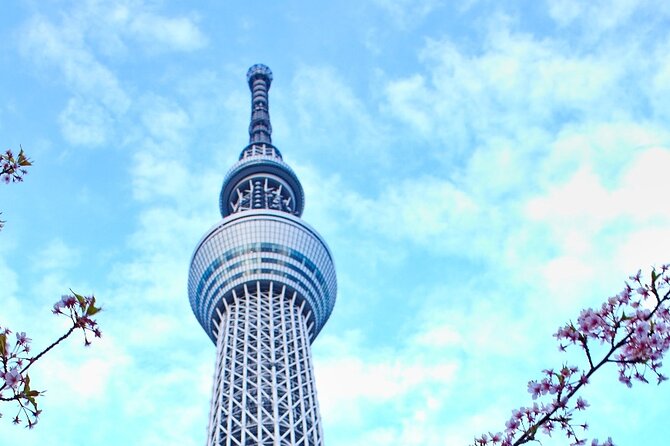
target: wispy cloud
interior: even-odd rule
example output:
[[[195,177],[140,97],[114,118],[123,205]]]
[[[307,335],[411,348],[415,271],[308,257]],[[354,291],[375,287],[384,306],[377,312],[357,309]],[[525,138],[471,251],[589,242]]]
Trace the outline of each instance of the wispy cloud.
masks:
[[[207,44],[207,39],[197,26],[196,21],[191,17],[162,17],[158,15],[144,13],[133,17],[128,23],[129,31],[141,42],[147,45],[151,50],[158,51],[191,51],[199,49],[203,47]],[[132,10],[128,15],[133,15]]]
[[[670,9],[665,4],[644,0],[623,0],[607,1],[599,0],[586,3],[575,0],[549,0],[548,2],[550,16],[561,26],[577,24],[584,28],[590,34],[595,35],[616,29],[622,26],[629,26],[634,15],[638,14],[647,19],[654,18],[670,13]]]
[[[59,116],[63,136],[70,144],[84,146],[100,146],[108,142],[115,133],[115,123],[128,112],[133,102],[132,95],[127,91],[133,87],[118,76],[112,67],[131,46],[139,45],[150,52],[192,51],[204,47],[206,39],[198,27],[194,16],[164,16],[142,2],[103,2],[90,0],[62,12],[58,21],[44,15],[37,14],[25,23],[18,38],[23,55],[32,61],[45,73],[57,72],[70,92],[75,93]]]
[[[415,1],[405,0],[373,0],[373,3],[382,9],[392,20],[395,25],[401,28],[409,28],[417,25],[423,19],[442,4],[442,0],[419,0]]]

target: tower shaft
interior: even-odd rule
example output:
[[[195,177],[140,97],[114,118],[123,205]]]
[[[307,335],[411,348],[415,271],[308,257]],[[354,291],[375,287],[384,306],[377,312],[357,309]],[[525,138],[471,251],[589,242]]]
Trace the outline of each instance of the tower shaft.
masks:
[[[210,418],[208,446],[244,446],[248,445],[269,446],[319,446],[323,444],[321,426],[311,361],[309,339],[304,315],[296,292],[290,293],[282,284],[258,282],[245,286],[242,294],[236,295],[221,319],[217,342],[217,361]]]

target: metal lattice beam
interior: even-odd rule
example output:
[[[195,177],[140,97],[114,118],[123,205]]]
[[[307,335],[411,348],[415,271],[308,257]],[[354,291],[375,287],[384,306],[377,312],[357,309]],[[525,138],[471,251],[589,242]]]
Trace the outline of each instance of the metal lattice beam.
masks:
[[[253,287],[245,286],[243,295],[235,295],[233,302],[228,305],[219,325],[217,344],[217,358],[210,418],[208,446],[318,446],[322,445],[322,434],[305,317],[297,293],[287,294],[285,286],[273,282],[263,283],[259,281]]]

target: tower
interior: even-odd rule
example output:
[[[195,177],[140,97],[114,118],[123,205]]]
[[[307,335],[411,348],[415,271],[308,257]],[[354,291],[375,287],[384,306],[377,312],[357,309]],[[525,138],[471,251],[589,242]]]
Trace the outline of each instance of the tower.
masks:
[[[323,238],[300,218],[304,207],[303,189],[293,170],[285,163],[279,150],[272,143],[268,99],[273,74],[266,65],[254,65],[248,70],[247,79],[252,96],[249,142],[224,179],[219,202],[222,220],[205,234],[194,251],[189,272],[188,290],[191,307],[202,327],[216,345],[216,362],[207,442],[207,446],[282,446],[287,445],[322,446],[323,438],[313,373],[310,346],[331,314],[335,302],[337,285],[332,256]]]

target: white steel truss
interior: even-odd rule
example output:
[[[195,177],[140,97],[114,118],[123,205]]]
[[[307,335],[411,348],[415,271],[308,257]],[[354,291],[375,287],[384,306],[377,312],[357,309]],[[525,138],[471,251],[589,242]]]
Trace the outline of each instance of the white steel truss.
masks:
[[[231,196],[230,206],[233,212],[237,212],[254,209],[269,209],[282,211],[290,213],[294,212],[293,205],[294,199],[290,188],[279,177],[268,175],[258,175],[253,177],[245,179],[238,184],[235,189],[235,193]]]
[[[323,438],[313,373],[308,330],[306,324],[304,303],[295,292],[287,292],[286,287],[278,283],[258,281],[254,284],[244,285],[244,293],[233,293],[233,299],[220,315],[217,337],[217,357],[209,425],[208,446],[323,446]]]

